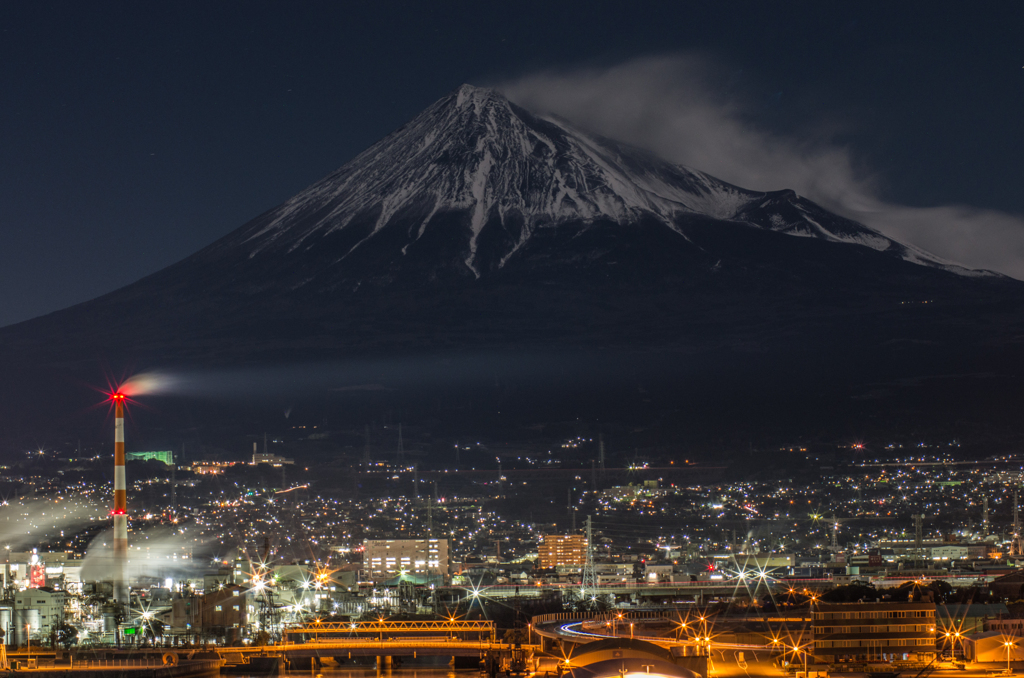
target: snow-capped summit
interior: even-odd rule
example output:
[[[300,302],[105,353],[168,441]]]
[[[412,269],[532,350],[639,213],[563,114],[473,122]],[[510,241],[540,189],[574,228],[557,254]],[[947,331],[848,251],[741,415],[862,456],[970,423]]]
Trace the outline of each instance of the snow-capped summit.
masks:
[[[667,162],[650,153],[584,132],[559,119],[537,116],[513,104],[497,91],[463,85],[352,161],[220,243],[220,247],[244,248],[250,258],[278,256],[329,247],[333,265],[341,265],[372,243],[387,249],[374,254],[378,266],[401,266],[401,257],[414,256],[443,232],[447,251],[456,251],[465,273],[478,277],[507,266],[536,234],[568,223],[581,230],[599,223],[613,223],[626,230],[653,219],[688,240],[687,219],[697,216],[735,222],[788,234],[864,246],[919,263],[945,267],[948,263],[897,242],[861,224],[841,218],[788,191],[762,193],[736,187],[697,170]]]

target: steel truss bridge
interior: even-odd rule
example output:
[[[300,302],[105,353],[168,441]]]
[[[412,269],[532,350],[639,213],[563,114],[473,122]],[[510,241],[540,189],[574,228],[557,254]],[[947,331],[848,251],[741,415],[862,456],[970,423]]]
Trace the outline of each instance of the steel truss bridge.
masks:
[[[464,620],[452,619],[439,621],[383,621],[331,622],[315,622],[305,626],[285,629],[284,633],[292,642],[304,639],[319,642],[360,641],[389,639],[394,640],[413,641],[424,638],[437,638],[442,640],[477,641],[486,640],[493,643],[495,639],[495,627],[493,621],[483,620]]]

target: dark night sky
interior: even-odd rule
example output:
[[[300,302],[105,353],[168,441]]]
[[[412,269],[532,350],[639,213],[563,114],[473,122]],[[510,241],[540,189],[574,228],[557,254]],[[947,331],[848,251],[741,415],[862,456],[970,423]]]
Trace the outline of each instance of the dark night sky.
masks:
[[[982,250],[1008,250],[1001,239],[1024,237],[1017,227],[1024,212],[1024,38],[1024,3],[901,3],[555,2],[547,3],[363,2],[0,2],[0,326],[44,314],[113,290],[189,255],[338,167],[461,83],[485,84],[512,81],[552,69],[609,68],[642,57],[688,54],[716,66],[718,94],[741,104],[737,116],[758,133],[793,140],[829,128],[829,143],[849,154],[871,181],[876,198],[907,207],[962,205],[1007,215],[1001,230],[973,229]]]

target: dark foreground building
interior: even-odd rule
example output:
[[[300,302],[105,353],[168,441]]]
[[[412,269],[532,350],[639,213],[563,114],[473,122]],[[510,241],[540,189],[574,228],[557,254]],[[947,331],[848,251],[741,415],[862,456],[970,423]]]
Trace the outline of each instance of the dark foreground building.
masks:
[[[820,604],[813,614],[812,628],[815,662],[825,664],[868,662],[931,662],[935,655],[935,615],[936,607],[934,603],[851,603],[847,604]]]

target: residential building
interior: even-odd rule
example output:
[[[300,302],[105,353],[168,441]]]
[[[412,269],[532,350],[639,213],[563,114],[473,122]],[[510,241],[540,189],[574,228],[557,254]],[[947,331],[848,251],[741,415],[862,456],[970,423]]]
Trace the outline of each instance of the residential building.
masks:
[[[369,580],[378,581],[386,579],[402,574],[427,574],[445,577],[448,573],[449,557],[449,545],[447,539],[385,539],[381,540],[364,540],[364,572]]]
[[[582,568],[586,563],[587,541],[583,535],[549,535],[542,536],[542,542],[538,549],[538,556],[540,563],[540,567],[544,569],[562,567]]]
[[[648,582],[668,581],[672,581],[674,567],[672,563],[656,563],[646,562],[644,574]]]
[[[843,603],[839,604],[819,604],[814,611],[812,620],[813,654],[816,663],[913,661],[918,662],[930,662],[936,654],[936,606],[932,603]]]

